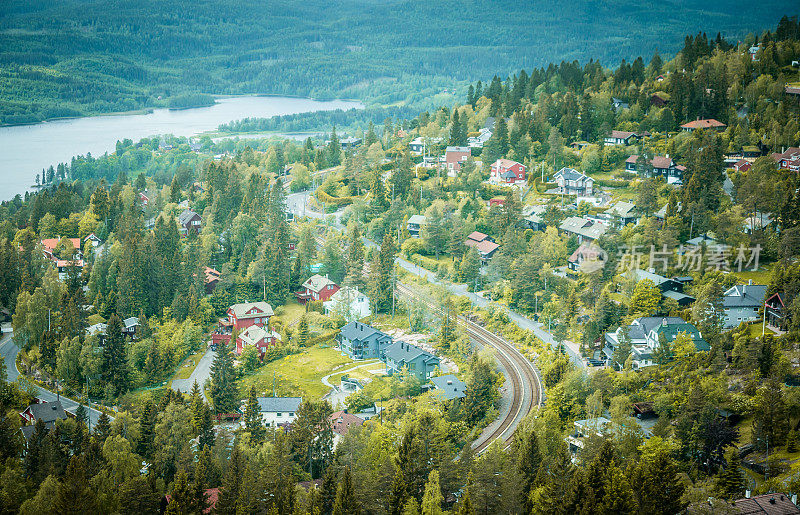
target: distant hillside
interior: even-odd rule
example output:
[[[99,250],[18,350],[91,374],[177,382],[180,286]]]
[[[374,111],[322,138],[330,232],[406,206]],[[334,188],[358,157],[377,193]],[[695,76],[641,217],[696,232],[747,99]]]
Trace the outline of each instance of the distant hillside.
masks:
[[[598,58],[607,67],[643,54],[647,59],[657,50],[668,55],[680,49],[684,34],[707,31],[711,37],[720,31],[732,41],[774,25],[787,8],[786,0],[744,1],[663,0],[658,2],[579,0],[569,2],[569,8],[547,1],[416,1],[310,0],[303,2],[284,0],[214,0],[199,2],[172,0],[60,1],[5,2],[0,23],[0,122],[19,123],[54,117],[127,110],[166,104],[169,97],[198,93],[226,94],[261,93],[360,98],[375,103],[403,102],[414,105],[453,98],[434,95],[499,71],[533,67],[563,60]]]

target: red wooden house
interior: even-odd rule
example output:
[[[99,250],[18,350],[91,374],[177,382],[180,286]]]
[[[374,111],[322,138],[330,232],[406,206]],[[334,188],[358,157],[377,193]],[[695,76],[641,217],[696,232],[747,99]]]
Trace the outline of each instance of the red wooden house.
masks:
[[[526,179],[526,167],[521,163],[507,159],[498,159],[491,167],[491,176],[496,182],[510,184],[514,184],[518,182],[524,182]]]
[[[302,303],[319,300],[325,301],[329,300],[332,295],[338,291],[340,287],[326,276],[316,274],[311,277],[302,285],[302,289],[296,293],[298,300]]]
[[[229,307],[226,313],[227,317],[219,320],[218,327],[212,334],[212,345],[216,346],[229,344],[234,328],[239,334],[239,338],[237,338],[237,352],[241,352],[241,348],[248,343],[243,342],[241,346],[239,341],[247,330],[252,327],[258,327],[268,332],[268,327],[269,319],[274,313],[270,305],[266,302],[251,302],[236,304]],[[258,342],[258,339],[254,339],[257,334],[253,333],[248,337],[250,342]]]

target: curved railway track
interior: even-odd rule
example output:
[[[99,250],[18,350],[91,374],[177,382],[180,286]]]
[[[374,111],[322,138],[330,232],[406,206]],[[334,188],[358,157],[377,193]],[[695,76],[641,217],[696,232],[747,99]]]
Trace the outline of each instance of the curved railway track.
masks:
[[[531,410],[535,406],[541,405],[543,400],[541,382],[538,372],[532,363],[520,353],[514,345],[476,323],[462,316],[457,316],[457,322],[469,335],[472,340],[496,350],[495,357],[505,371],[512,395],[510,408],[497,426],[488,433],[484,432],[473,444],[475,451],[481,454],[496,438],[509,443],[519,423]],[[396,287],[399,295],[414,298],[422,302],[435,312],[443,311],[432,302],[405,285],[397,283]]]

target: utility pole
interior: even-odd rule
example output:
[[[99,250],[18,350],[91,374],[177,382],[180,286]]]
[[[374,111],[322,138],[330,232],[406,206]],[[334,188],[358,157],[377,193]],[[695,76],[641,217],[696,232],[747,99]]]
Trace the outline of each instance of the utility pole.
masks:
[[[394,317],[395,313],[395,299],[396,279],[396,272],[393,264],[392,267],[392,317]]]

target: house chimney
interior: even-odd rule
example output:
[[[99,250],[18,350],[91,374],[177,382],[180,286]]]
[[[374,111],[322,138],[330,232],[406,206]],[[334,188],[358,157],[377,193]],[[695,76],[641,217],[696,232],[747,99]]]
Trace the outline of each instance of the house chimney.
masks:
[[[745,493],[745,498],[750,498],[751,496],[751,492],[748,488]]]
[[[667,318],[666,317],[662,319],[662,326],[667,326],[668,324]]]
[[[752,285],[753,283],[752,279],[749,279],[748,281],[748,285]]]
[[[791,500],[792,503],[796,505],[797,503],[797,494],[793,494]]]

